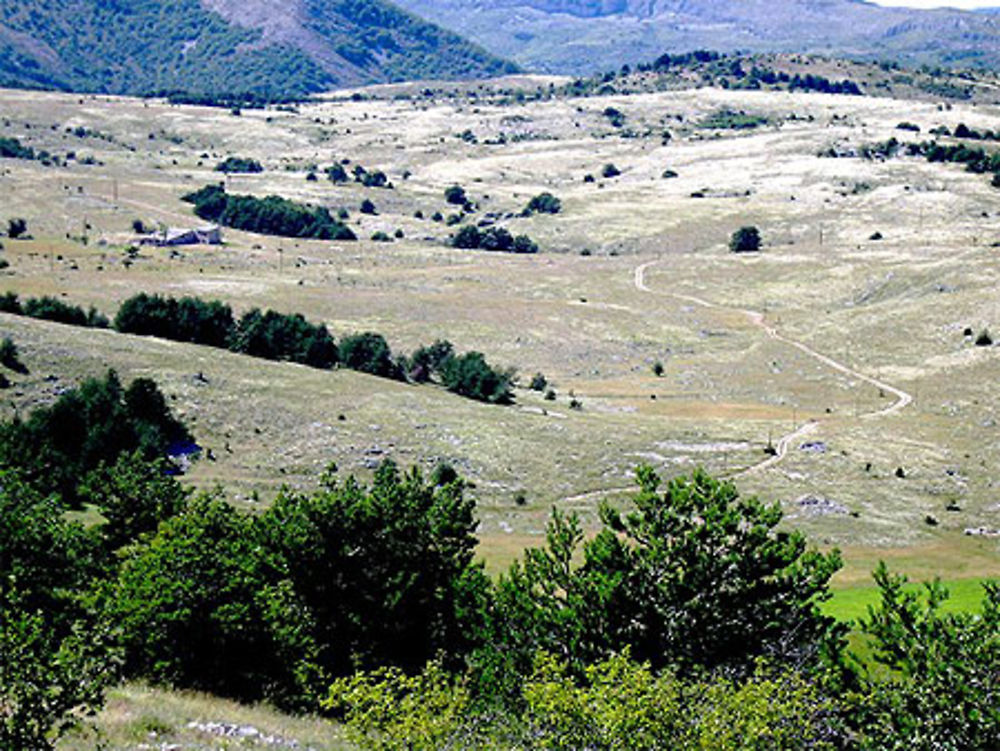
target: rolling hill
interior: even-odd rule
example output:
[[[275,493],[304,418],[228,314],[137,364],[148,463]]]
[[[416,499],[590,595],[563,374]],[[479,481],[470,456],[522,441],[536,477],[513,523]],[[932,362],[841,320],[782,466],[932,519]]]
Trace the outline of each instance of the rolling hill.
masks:
[[[870,59],[888,58],[902,63],[995,68],[1000,61],[1000,19],[996,14],[948,9],[926,10],[882,7],[862,0],[494,0],[399,0],[404,7],[455,30],[498,54],[539,72],[586,73],[649,60],[662,53],[705,48],[723,51],[791,51]]]
[[[207,94],[252,92],[267,98],[284,98],[335,87],[419,78],[473,78],[510,72],[515,68],[458,36],[381,0],[278,0],[133,0],[3,0],[0,4],[0,86],[134,94],[168,91]]]

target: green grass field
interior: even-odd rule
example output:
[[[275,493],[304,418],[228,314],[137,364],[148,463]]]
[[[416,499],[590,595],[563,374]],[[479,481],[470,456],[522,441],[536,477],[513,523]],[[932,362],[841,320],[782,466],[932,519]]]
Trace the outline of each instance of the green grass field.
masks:
[[[834,589],[832,599],[823,605],[823,611],[843,622],[856,622],[868,616],[868,608],[877,606],[880,600],[878,589],[873,586],[868,587],[854,587],[846,589]],[[942,583],[949,592],[949,597],[942,605],[942,612],[965,613],[980,612],[984,595],[983,581],[999,581],[995,579],[973,578],[974,579],[942,580]],[[911,582],[910,591],[925,592],[923,583]]]

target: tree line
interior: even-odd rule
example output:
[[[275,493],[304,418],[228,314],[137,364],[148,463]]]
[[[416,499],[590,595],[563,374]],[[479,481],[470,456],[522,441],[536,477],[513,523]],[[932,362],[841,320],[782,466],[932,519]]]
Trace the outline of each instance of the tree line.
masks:
[[[92,306],[87,311],[79,306],[72,305],[50,296],[45,296],[38,298],[28,298],[22,301],[16,293],[8,292],[0,297],[0,312],[8,313],[57,322],[71,325],[95,328],[106,328],[110,325],[107,318]]]
[[[979,615],[941,614],[942,588],[932,584],[922,599],[881,566],[875,574],[882,598],[859,627],[873,647],[867,661],[846,648],[845,627],[821,612],[840,554],[813,550],[801,533],[784,530],[780,505],[765,503],[701,472],[664,482],[650,467],[637,468],[637,492],[626,507],[602,505],[598,534],[585,538],[579,517],[553,510],[543,547],[530,549],[496,580],[475,559],[476,506],[455,472],[438,471],[429,479],[385,461],[368,484],[340,477],[331,464],[312,493],[283,489],[264,513],[242,513],[216,493],[194,496],[164,471],[162,460],[124,449],[91,470],[81,467],[75,495],[101,512],[102,522],[88,528],[66,517],[64,497],[48,494],[4,456],[0,479],[0,699],[6,710],[0,733],[5,748],[46,749],[73,707],[100,705],[102,688],[123,677],[207,691],[247,701],[267,700],[290,710],[322,710],[344,721],[361,748],[832,749],[988,749],[1000,730],[1000,587],[988,585]],[[66,408],[107,422],[128,399],[90,399],[86,383]]]
[[[493,367],[480,352],[456,353],[452,344],[445,339],[419,348],[410,355],[394,354],[383,336],[372,331],[346,335],[336,342],[324,324],[311,323],[298,313],[287,314],[254,308],[237,318],[229,305],[217,300],[206,301],[192,297],[175,298],[139,293],[122,302],[112,324],[121,333],[150,336],[220,348],[258,358],[294,362],[324,370],[340,366],[380,377],[415,383],[426,383],[436,379],[449,391],[468,398],[495,404],[510,404],[513,400],[515,370]],[[87,311],[50,297],[30,298],[22,302],[15,293],[9,292],[0,297],[0,312],[46,319],[73,325],[107,328],[109,320],[93,308]]]
[[[280,236],[329,240],[357,240],[356,236],[351,229],[331,215],[328,209],[318,206],[302,204],[275,195],[259,198],[248,195],[229,195],[223,185],[208,185],[184,196],[182,200],[194,204],[194,211],[200,218],[239,230]]]
[[[909,156],[925,157],[926,161],[964,164],[967,171],[977,174],[992,174],[991,186],[1000,188],[1000,152],[990,152],[979,146],[971,147],[963,143],[951,144],[942,144],[936,141],[931,141],[904,143],[893,138],[884,141],[862,146],[859,150],[860,157],[871,159],[882,159],[894,157],[902,152]]]

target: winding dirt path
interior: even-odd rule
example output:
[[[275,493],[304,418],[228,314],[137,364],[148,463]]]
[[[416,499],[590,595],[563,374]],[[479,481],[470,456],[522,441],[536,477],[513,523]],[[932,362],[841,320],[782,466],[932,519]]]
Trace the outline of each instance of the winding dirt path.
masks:
[[[858,419],[865,420],[891,415],[902,410],[913,401],[912,395],[890,384],[867,375],[815,350],[803,343],[785,336],[767,322],[763,313],[753,310],[721,305],[694,296],[653,290],[645,283],[646,270],[660,262],[650,261],[636,267],[634,274],[634,286],[640,291],[652,294],[666,295],[704,308],[737,312],[743,314],[750,322],[764,331],[770,338],[797,349],[828,367],[877,388],[883,393],[896,397],[892,403],[880,409],[860,415]],[[759,463],[740,471],[737,475],[759,472],[780,462],[787,454],[789,448],[794,441],[814,432],[820,424],[818,420],[811,420],[780,437],[775,445],[775,453]]]

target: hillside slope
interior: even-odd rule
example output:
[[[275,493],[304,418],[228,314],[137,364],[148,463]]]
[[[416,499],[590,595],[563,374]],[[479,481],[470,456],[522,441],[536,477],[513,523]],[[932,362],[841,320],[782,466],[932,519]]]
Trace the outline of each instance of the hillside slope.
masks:
[[[134,0],[1,0],[0,5],[0,86],[137,94],[164,91],[217,94],[253,92],[266,97],[288,97],[338,86],[422,78],[471,78],[509,72],[513,67],[455,35],[381,0]]]
[[[866,58],[891,58],[905,63],[992,67],[1000,63],[1000,17],[994,14],[958,11],[950,9],[922,10],[883,7],[859,0],[494,0],[399,0],[404,7],[454,29],[503,56],[538,71],[583,73],[616,68],[623,63],[647,61],[662,53],[704,48],[726,51],[799,51]]]

